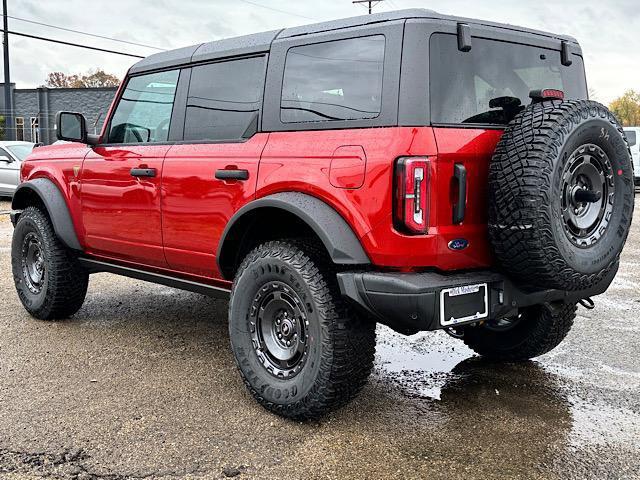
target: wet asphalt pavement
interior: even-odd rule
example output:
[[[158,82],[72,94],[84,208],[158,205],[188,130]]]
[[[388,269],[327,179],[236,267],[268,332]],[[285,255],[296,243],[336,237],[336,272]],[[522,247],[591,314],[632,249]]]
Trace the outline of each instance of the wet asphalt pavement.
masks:
[[[574,329],[561,346],[533,363],[498,365],[481,362],[462,343],[440,332],[404,337],[379,327],[376,367],[370,382],[356,401],[321,421],[305,424],[288,421],[266,412],[253,401],[237,375],[228,344],[226,302],[108,274],[93,275],[84,307],[71,320],[54,323],[35,321],[22,309],[14,290],[10,270],[11,223],[2,215],[0,227],[0,479],[107,479],[150,478],[171,479],[260,478],[599,479],[640,479],[640,289],[640,219],[635,222],[616,281],[605,295],[597,298],[593,312],[580,308]]]

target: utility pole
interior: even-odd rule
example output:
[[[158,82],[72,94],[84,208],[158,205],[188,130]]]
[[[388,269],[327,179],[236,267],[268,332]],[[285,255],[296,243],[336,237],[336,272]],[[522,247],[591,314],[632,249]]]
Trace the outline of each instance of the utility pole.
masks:
[[[368,4],[368,13],[372,15],[372,8],[379,3],[380,3],[385,0],[353,0],[352,3],[355,4]]]
[[[15,138],[13,124],[13,107],[11,99],[11,90],[9,58],[9,42],[8,31],[7,0],[3,0],[3,26],[4,30],[3,35],[3,48],[4,70],[4,101],[5,133],[5,140],[12,140]]]

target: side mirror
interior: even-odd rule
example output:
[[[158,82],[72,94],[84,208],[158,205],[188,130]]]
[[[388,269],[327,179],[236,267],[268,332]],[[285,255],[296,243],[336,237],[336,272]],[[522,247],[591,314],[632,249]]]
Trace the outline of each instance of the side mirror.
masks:
[[[90,145],[96,145],[99,136],[87,134],[86,119],[81,113],[61,111],[57,113],[56,117],[57,135],[58,140],[83,143]]]
[[[87,133],[85,117],[81,113],[67,112],[62,111],[57,113],[56,119],[57,131],[57,139],[74,142],[86,143]]]
[[[7,156],[3,155],[0,155],[0,162],[10,163],[14,161],[13,160]]]

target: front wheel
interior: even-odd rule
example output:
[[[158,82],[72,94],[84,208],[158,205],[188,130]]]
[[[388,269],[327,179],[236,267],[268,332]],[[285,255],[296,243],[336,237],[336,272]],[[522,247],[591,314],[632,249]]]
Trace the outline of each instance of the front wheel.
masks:
[[[466,327],[463,331],[463,339],[466,345],[480,355],[496,360],[509,361],[527,360],[541,355],[550,351],[562,342],[572,327],[576,314],[576,304],[560,304],[537,305],[523,309],[517,317],[488,321],[479,326]]]
[[[12,242],[12,270],[17,292],[24,307],[33,317],[43,320],[65,319],[77,312],[83,304],[88,286],[88,272],[79,263],[75,255],[61,243],[55,234],[50,220],[46,213],[35,207],[28,207],[20,215],[14,230]]]
[[[316,418],[348,402],[362,389],[372,369],[375,350],[375,324],[359,318],[348,310],[340,295],[332,266],[323,251],[311,243],[288,241],[272,241],[259,246],[247,255],[239,268],[233,285],[229,308],[229,326],[232,349],[243,380],[256,400],[267,409],[285,417],[296,419],[309,419]]]

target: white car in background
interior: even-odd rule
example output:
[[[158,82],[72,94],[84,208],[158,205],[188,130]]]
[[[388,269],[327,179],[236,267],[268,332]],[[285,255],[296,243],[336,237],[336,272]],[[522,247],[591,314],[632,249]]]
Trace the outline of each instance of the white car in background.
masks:
[[[13,196],[20,179],[20,171],[21,163],[32,151],[35,145],[35,143],[19,141],[0,141],[0,196]]]
[[[636,186],[640,186],[640,143],[639,145],[640,137],[640,127],[625,127],[624,131],[630,146],[631,151],[633,160],[634,172],[634,182]]]

